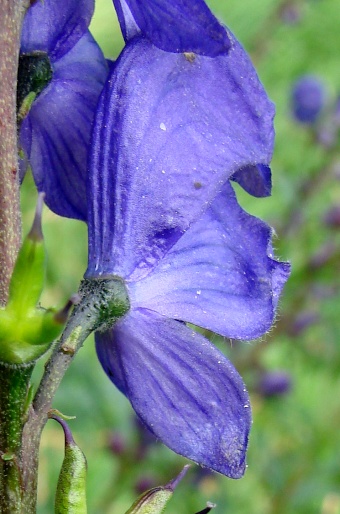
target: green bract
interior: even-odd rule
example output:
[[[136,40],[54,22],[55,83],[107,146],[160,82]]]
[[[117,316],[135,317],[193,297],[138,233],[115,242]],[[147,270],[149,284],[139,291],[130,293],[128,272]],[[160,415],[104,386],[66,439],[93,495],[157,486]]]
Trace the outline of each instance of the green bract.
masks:
[[[55,507],[55,514],[86,514],[87,510],[86,501],[86,478],[87,468],[86,459],[80,448],[73,441],[65,443],[65,455],[59,477],[56,496]]]
[[[10,283],[8,304],[0,310],[0,361],[10,364],[25,364],[36,360],[47,351],[51,344],[59,336],[64,324],[55,316],[56,312],[54,309],[43,310],[38,304],[42,291],[45,279],[46,253],[41,228],[41,214],[43,195],[40,195],[35,218],[32,229],[24,241],[18,255]]]
[[[82,451],[77,445],[74,440],[70,429],[65,421],[59,416],[54,414],[50,417],[56,421],[63,427],[65,438],[65,454],[61,469],[59,476],[55,500],[55,514],[87,514],[86,491],[86,483],[87,465],[86,458]]]

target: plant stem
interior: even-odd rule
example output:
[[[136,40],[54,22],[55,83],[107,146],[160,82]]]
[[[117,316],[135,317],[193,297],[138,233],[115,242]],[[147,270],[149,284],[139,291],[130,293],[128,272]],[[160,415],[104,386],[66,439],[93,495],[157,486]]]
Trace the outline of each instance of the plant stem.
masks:
[[[8,287],[21,239],[21,224],[19,194],[19,183],[17,175],[18,164],[17,149],[16,102],[16,89],[21,27],[25,9],[29,4],[28,0],[0,0],[0,306],[5,305],[8,295]]]
[[[0,364],[0,513],[5,514],[22,513],[21,506],[22,486],[21,481],[20,458],[21,441],[25,404],[29,382],[33,368],[33,364],[25,367],[11,367],[5,364]]]
[[[21,222],[19,194],[17,143],[16,108],[16,89],[21,27],[25,11],[29,4],[29,0],[0,0],[0,306],[5,306],[8,296],[8,288],[17,253],[19,249],[21,238]],[[22,368],[0,365],[0,512],[6,514],[22,512],[20,505],[21,488],[20,471],[20,449],[24,407],[28,384],[32,370],[31,366]]]
[[[22,442],[22,467],[23,473],[22,477],[25,494],[23,501],[23,512],[28,514],[35,513],[38,472],[38,456],[41,434],[48,418],[48,412],[51,408],[53,399],[63,377],[71,363],[75,355],[93,329],[93,319],[86,323],[86,319],[80,324],[79,318],[74,312],[64,332],[60,342],[53,353],[45,368],[45,373],[39,387],[33,404],[30,409],[28,420],[24,428]]]
[[[23,488],[25,492],[22,505],[24,514],[35,514],[36,502],[38,455],[41,433],[48,419],[48,413],[51,408],[53,399],[63,377],[77,352],[82,346],[87,337],[95,330],[101,327],[108,321],[111,327],[128,309],[128,302],[125,287],[120,279],[96,279],[92,280],[84,280],[80,289],[81,302],[75,307],[61,338],[46,366],[44,375],[41,381],[30,410],[27,422],[24,427],[22,441],[21,461]]]

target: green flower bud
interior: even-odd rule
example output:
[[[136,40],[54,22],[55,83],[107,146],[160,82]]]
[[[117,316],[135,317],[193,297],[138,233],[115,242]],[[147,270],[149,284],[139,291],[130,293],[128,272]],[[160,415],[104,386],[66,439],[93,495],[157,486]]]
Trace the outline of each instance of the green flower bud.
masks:
[[[189,467],[187,464],[183,469],[179,475],[167,485],[163,486],[156,487],[147,491],[140,496],[134,503],[126,513],[127,514],[161,514],[164,510],[173,493],[176,486],[186,473]]]
[[[25,315],[31,309],[35,309],[41,295],[44,286],[46,265],[46,254],[41,225],[41,220],[44,194],[39,194],[35,216],[31,230],[24,240],[18,254],[16,262],[11,279],[9,289],[9,300],[6,308],[19,316]]]
[[[37,306],[42,292],[45,278],[46,256],[41,225],[41,218],[44,194],[40,194],[38,201],[35,217],[31,231],[25,239],[19,252],[10,282],[8,303],[6,307],[0,309],[0,361],[10,364],[25,364],[35,361],[49,349],[52,343],[60,334],[66,321],[69,309],[73,303],[72,299],[61,312],[57,312],[53,309],[46,310]]]
[[[73,438],[70,430],[66,422],[59,417],[53,414],[51,418],[59,422],[63,428],[65,436],[65,454],[58,481],[55,502],[55,514],[87,514],[86,491],[86,482],[87,466],[86,459],[82,451],[76,444]]]

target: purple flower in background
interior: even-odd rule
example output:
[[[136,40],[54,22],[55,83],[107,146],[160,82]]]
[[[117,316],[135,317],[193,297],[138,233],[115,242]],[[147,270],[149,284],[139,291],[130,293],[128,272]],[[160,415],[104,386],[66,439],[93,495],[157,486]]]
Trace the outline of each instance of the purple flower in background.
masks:
[[[23,175],[29,163],[38,189],[45,192],[47,205],[55,212],[64,216],[86,220],[86,175],[88,148],[90,140],[91,127],[97,102],[108,72],[106,63],[101,51],[87,29],[93,12],[94,0],[46,0],[35,2],[28,10],[25,17],[21,40],[20,58],[18,78],[18,103],[20,130],[19,143],[25,155],[21,164],[21,174]]]
[[[290,391],[292,387],[292,377],[288,372],[284,371],[277,370],[275,371],[269,371],[263,374],[260,380],[257,388],[259,393],[265,397],[272,397],[284,395]]]
[[[203,465],[234,478],[243,476],[251,415],[248,394],[241,378],[229,360],[204,337],[184,324],[191,323],[226,337],[248,339],[259,337],[271,327],[280,292],[289,272],[289,266],[273,259],[270,228],[241,209],[228,179],[235,179],[252,194],[263,196],[270,191],[270,163],[273,143],[273,109],[245,52],[233,36],[225,31],[203,3],[180,0],[171,3],[152,0],[137,2],[129,0],[115,3],[127,44],[112,70],[99,103],[94,127],[88,188],[89,262],[86,279],[121,277],[129,298],[129,310],[111,329],[96,333],[97,355],[110,379],[129,399],[135,411],[153,434],[175,451]]]
[[[326,95],[324,85],[318,77],[308,75],[301,78],[294,84],[292,92],[292,111],[297,121],[306,124],[312,124],[316,122],[325,104]]]

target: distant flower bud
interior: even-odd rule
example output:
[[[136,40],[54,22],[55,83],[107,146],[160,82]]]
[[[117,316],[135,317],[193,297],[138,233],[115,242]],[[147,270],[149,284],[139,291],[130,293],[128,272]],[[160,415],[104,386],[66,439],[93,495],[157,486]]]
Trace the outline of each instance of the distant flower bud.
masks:
[[[293,87],[291,100],[292,102],[292,111],[294,116],[298,122],[306,124],[312,124],[316,122],[325,104],[326,94],[324,85],[318,77],[310,76],[304,76],[295,83]]]
[[[268,372],[262,376],[258,386],[258,390],[260,394],[266,397],[278,396],[283,395],[290,391],[292,384],[291,377],[287,372],[283,371],[275,371],[271,372]]]
[[[280,18],[281,16],[282,21],[290,25],[293,25],[297,23],[301,20],[301,12],[298,6],[297,5],[289,4],[285,4],[281,9]]]
[[[126,441],[122,434],[118,432],[114,432],[109,435],[107,444],[110,451],[115,455],[119,456],[125,453],[127,446]]]
[[[134,486],[135,492],[140,495],[141,494],[145,491],[149,489],[150,489],[156,485],[155,481],[155,477],[154,477],[150,475],[142,475],[144,476],[139,477],[136,482]]]
[[[297,336],[299,335],[310,326],[318,321],[319,317],[317,313],[313,311],[303,311],[298,314],[295,318],[292,324],[288,329],[289,335],[293,336]]]
[[[339,228],[340,226],[340,205],[334,205],[327,211],[324,217],[324,222],[328,227],[335,228]]]
[[[320,247],[311,257],[309,263],[309,267],[313,270],[319,269],[324,266],[328,264],[337,254],[337,247],[334,241],[328,241]]]

